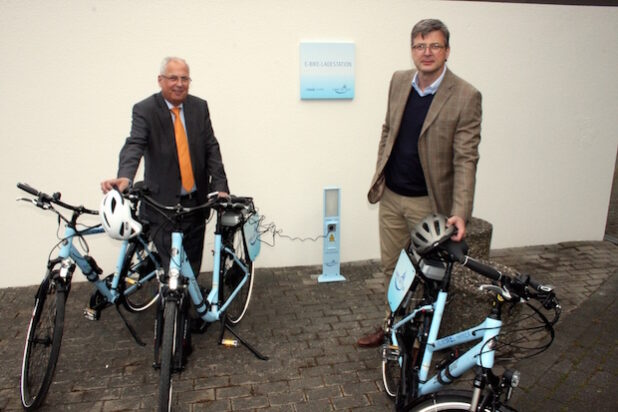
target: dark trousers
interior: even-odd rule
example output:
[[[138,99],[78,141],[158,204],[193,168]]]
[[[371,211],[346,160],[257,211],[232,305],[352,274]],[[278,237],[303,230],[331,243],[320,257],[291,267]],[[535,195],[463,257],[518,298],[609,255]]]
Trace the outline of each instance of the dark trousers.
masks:
[[[206,227],[205,222],[208,215],[203,210],[192,213],[183,215],[179,223],[183,236],[183,247],[196,277],[198,276],[201,267],[205,232]],[[177,228],[173,216],[168,215],[171,220],[166,219],[162,215],[158,215],[149,213],[149,218],[151,225],[151,237],[161,257],[161,262],[166,272],[169,270],[170,253],[171,245],[171,234]],[[188,207],[197,206],[198,204],[196,199],[188,199],[180,201],[182,205]]]

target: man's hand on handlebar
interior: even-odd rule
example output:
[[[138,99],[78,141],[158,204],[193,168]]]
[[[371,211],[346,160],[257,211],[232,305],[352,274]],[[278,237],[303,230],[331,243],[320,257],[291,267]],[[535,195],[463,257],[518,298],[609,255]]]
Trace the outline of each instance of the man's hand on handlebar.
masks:
[[[215,192],[210,192],[207,196],[208,199],[212,199],[216,197],[216,198],[221,199],[230,199],[230,197],[229,193],[225,192],[213,191]]]
[[[466,227],[465,222],[461,217],[454,215],[447,219],[447,226],[455,226],[457,230],[450,239],[454,241],[458,242],[462,240],[464,236],[466,231]]]
[[[115,188],[122,193],[128,188],[130,184],[130,180],[125,177],[120,177],[122,178],[109,179],[101,182],[101,189],[104,195],[110,191]]]

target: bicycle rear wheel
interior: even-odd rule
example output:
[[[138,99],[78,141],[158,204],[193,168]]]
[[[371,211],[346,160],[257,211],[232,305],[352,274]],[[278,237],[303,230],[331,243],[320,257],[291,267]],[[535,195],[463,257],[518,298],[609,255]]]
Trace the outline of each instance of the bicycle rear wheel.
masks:
[[[247,277],[245,282],[227,308],[226,313],[228,321],[232,324],[236,324],[240,322],[247,310],[251,297],[253,287],[254,275],[254,268],[253,263],[249,258],[243,231],[242,226],[238,226],[231,232],[227,234],[226,238],[225,246],[232,250],[238,259],[246,268],[247,274],[239,263],[235,261],[232,255],[228,253],[222,253],[222,260],[221,264],[222,272],[221,284],[222,294],[221,298],[223,302],[230,297],[240,284],[246,275]]]
[[[66,295],[64,289],[60,291],[50,271],[40,286],[35,299],[35,304],[27,335],[23,358],[20,389],[22,405],[27,410],[33,410],[42,404],[53,378],[62,340]]]
[[[165,301],[163,321],[163,330],[161,350],[161,363],[160,372],[159,395],[159,411],[164,412],[171,410],[172,392],[172,381],[171,377],[173,370],[173,362],[177,330],[177,304],[173,301]]]
[[[151,241],[147,248],[151,251],[151,256],[140,241],[135,241],[129,245],[125,259],[121,272],[121,282],[124,286],[122,304],[129,312],[140,312],[147,309],[157,301],[159,294],[159,284],[155,272],[160,261],[158,253],[155,250],[154,245]],[[133,285],[138,287],[131,293],[124,292]],[[144,279],[150,276],[151,277],[147,280]]]

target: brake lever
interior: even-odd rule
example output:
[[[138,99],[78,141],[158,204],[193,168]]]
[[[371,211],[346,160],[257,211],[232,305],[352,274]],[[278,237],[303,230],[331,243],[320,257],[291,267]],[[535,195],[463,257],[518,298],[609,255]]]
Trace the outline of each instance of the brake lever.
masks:
[[[16,201],[23,201],[31,203],[37,207],[38,207],[44,210],[48,210],[51,208],[51,204],[47,202],[43,202],[40,198],[30,198],[20,197],[22,198],[17,198]]]
[[[511,301],[513,297],[509,291],[505,288],[496,285],[490,284],[485,284],[478,287],[482,291],[486,291],[493,292],[501,296],[507,300]]]

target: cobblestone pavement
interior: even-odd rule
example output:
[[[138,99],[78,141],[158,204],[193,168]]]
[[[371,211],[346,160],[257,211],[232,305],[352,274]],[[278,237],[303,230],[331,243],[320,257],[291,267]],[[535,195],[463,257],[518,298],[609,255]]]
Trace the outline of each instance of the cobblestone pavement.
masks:
[[[392,403],[383,393],[378,350],[357,348],[355,340],[382,320],[384,294],[377,261],[365,261],[341,265],[346,282],[318,284],[315,275],[322,267],[258,269],[251,308],[237,331],[271,359],[260,361],[243,347],[229,348],[216,345],[220,327],[213,326],[203,334],[193,336],[194,351],[185,370],[176,379],[174,389],[175,410],[182,411],[383,411],[392,410]],[[538,357],[522,361],[516,366],[522,371],[522,386],[515,392],[514,405],[522,411],[574,411],[578,410],[613,411],[618,404],[615,390],[617,361],[616,290],[618,263],[618,247],[610,242],[571,242],[562,244],[495,250],[491,251],[491,260],[530,274],[541,281],[555,285],[564,309],[554,346]],[[149,411],[155,409],[159,373],[151,368],[153,312],[126,316],[147,345],[142,348],[133,341],[114,309],[106,309],[98,322],[87,321],[81,314],[91,291],[89,284],[75,283],[68,302],[61,353],[54,381],[41,411]],[[20,410],[19,379],[24,337],[31,312],[35,287],[0,289],[0,410]]]

